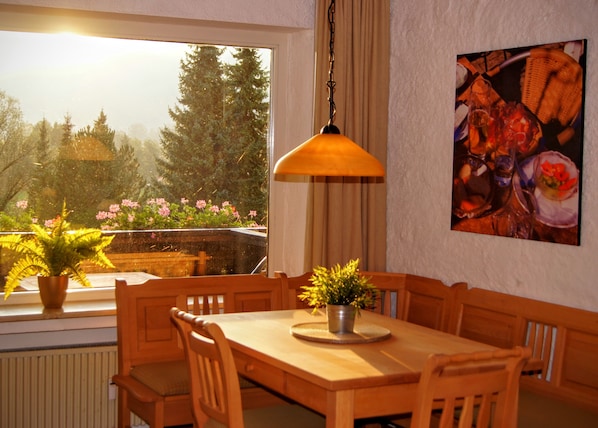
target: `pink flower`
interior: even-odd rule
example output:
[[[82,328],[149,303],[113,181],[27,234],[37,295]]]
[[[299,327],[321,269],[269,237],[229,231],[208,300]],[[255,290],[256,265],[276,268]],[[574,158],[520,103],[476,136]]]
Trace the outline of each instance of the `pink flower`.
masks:
[[[230,204],[230,202],[228,201],[224,201],[223,203],[222,201],[222,206],[223,208],[229,206]]]
[[[220,210],[218,206],[214,205],[210,207],[210,211],[215,212],[213,213],[218,213]]]
[[[116,213],[120,211],[120,206],[117,204],[111,204],[109,208],[109,211],[112,213]]]
[[[16,204],[17,208],[24,210],[27,209],[28,205],[28,201],[26,200],[19,200],[21,201],[17,201]]]
[[[137,208],[140,206],[138,202],[132,201],[128,199],[123,199],[121,203],[122,206],[124,207],[133,208]]]
[[[44,222],[44,226],[48,228],[51,228],[52,227],[54,223],[54,219],[49,219]]]
[[[96,215],[96,219],[99,220],[104,220],[108,218],[108,212],[104,211],[99,211]]]
[[[189,200],[186,198],[181,198],[181,204],[186,205],[188,204]]]
[[[168,206],[164,205],[162,205],[159,209],[157,213],[163,217],[168,217],[170,213],[170,210]]]
[[[135,215],[133,214],[128,214],[128,222],[132,223],[135,219]]]
[[[255,210],[250,210],[249,214],[248,215],[253,218],[254,217],[258,216],[257,215],[257,211]]]
[[[205,200],[198,200],[196,203],[196,207],[199,209],[203,209],[205,208],[207,204]]]
[[[165,199],[166,198],[156,198],[155,203],[159,205],[166,205],[167,203]]]

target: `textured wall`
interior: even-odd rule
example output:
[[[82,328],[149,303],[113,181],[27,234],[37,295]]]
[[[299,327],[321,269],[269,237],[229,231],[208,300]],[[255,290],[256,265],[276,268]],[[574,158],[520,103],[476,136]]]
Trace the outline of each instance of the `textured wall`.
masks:
[[[232,22],[252,24],[273,25],[296,28],[312,28],[314,19],[313,13],[315,0],[182,0],[5,0],[0,3],[36,6],[46,6],[60,8],[146,15],[207,20],[208,21]]]
[[[452,0],[431,0],[423,2],[396,0],[392,2],[392,40],[388,188],[388,270],[413,273],[435,277],[447,283],[466,281],[469,285],[598,311],[598,170],[598,120],[597,92],[598,88],[598,52],[595,48],[598,37],[598,0],[530,0],[526,1]],[[588,38],[585,115],[581,243],[579,247],[451,231],[450,224],[455,58],[457,54],[578,39]]]

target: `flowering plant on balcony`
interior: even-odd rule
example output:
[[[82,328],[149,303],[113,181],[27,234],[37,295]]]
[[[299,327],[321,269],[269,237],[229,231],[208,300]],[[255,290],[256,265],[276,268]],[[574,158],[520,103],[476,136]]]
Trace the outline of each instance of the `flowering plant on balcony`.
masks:
[[[196,201],[194,205],[190,204],[188,199],[182,198],[179,204],[169,202],[162,198],[148,199],[143,205],[135,201],[125,199],[119,204],[114,204],[110,206],[108,211],[99,211],[95,218],[100,221],[102,230],[177,229],[196,228],[243,227],[255,227],[259,226],[255,219],[257,215],[256,211],[249,211],[246,217],[242,217],[233,205],[226,201],[219,205],[214,204],[210,201],[200,200]]]
[[[37,223],[38,219],[33,215],[32,211],[29,207],[27,200],[20,200],[16,202],[16,210],[14,213],[10,212],[0,212],[0,231],[30,231],[31,225]]]

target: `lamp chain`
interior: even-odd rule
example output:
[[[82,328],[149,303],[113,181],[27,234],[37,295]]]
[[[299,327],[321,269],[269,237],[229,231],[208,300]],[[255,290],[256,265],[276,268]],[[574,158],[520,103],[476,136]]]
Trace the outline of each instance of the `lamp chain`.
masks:
[[[328,19],[330,32],[329,51],[329,80],[327,80],[329,108],[329,117],[328,126],[333,125],[334,119],[336,112],[336,107],[334,101],[334,94],[336,83],[334,80],[334,68],[335,56],[334,51],[335,29],[335,0],[331,0],[331,2],[328,11]]]

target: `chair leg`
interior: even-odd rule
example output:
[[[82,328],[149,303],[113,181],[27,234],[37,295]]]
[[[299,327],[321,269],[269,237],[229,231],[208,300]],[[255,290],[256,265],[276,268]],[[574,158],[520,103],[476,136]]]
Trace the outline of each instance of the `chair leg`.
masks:
[[[127,393],[121,388],[118,392],[118,404],[117,402],[118,410],[118,428],[129,428],[131,425],[130,416],[130,412],[128,406]]]

